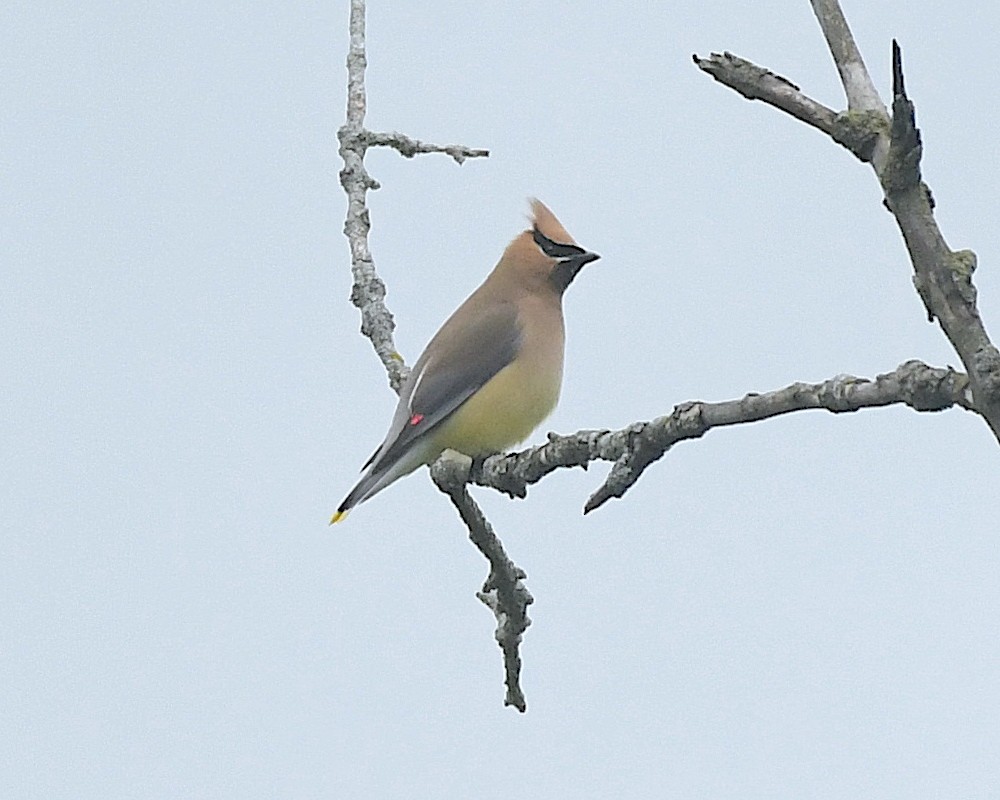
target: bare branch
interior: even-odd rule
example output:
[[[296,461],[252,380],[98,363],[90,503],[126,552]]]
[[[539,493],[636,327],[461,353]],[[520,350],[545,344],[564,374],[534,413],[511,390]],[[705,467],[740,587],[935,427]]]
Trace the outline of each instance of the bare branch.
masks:
[[[466,481],[472,461],[466,456],[449,450],[432,465],[431,474],[436,485],[449,496],[469,530],[470,539],[490,563],[490,573],[477,597],[493,612],[497,622],[495,637],[503,653],[507,693],[503,704],[513,706],[523,713],[526,709],[526,701],[519,682],[521,666],[519,647],[523,634],[531,622],[527,614],[527,607],[534,601],[523,582],[527,575],[509,559],[499,539],[466,488]]]
[[[348,198],[348,209],[344,229],[350,245],[353,281],[351,301],[360,310],[362,318],[361,331],[371,342],[388,375],[391,387],[398,392],[407,374],[407,367],[395,347],[393,335],[395,326],[394,319],[385,302],[386,287],[376,271],[368,243],[370,221],[366,203],[366,192],[380,187],[367,171],[364,162],[367,146],[365,139],[364,121],[366,110],[365,70],[367,65],[365,43],[365,0],[351,0],[350,21],[350,44],[347,58],[348,86],[346,122],[338,131],[339,151],[345,165],[339,177]]]
[[[487,156],[489,151],[472,149],[459,145],[442,146],[424,143],[399,134],[372,133],[364,128],[366,109],[365,70],[367,65],[365,38],[365,0],[351,0],[350,23],[350,42],[347,60],[348,86],[346,122],[338,131],[339,152],[344,162],[340,175],[340,181],[348,197],[348,208],[344,231],[350,243],[353,281],[350,301],[361,311],[361,331],[371,342],[388,375],[390,386],[398,393],[409,371],[394,344],[394,319],[385,302],[386,286],[376,271],[368,243],[370,220],[366,202],[367,191],[379,189],[379,185],[368,173],[363,162],[369,146],[390,146],[409,158],[419,153],[441,152],[447,154],[460,164],[467,158]]]
[[[919,411],[941,411],[956,404],[968,408],[972,401],[967,391],[967,377],[950,369],[933,369],[918,361],[908,361],[893,372],[877,376],[875,382],[845,374],[817,384],[798,383],[766,394],[748,394],[743,399],[716,403],[690,402],[676,407],[670,416],[649,422],[629,437],[629,447],[615,463],[606,481],[587,501],[585,513],[595,509],[613,497],[621,497],[638,479],[649,464],[658,459],[674,444],[685,439],[697,438],[713,428],[752,422],[806,409],[824,409],[833,413],[853,412],[863,408],[903,403]]]
[[[607,478],[587,502],[583,512],[591,512],[613,497],[621,497],[639,478],[646,468],[665,454],[677,442],[700,437],[713,428],[744,424],[808,409],[824,409],[836,414],[896,404],[904,404],[918,411],[940,411],[956,405],[969,410],[975,410],[967,376],[950,368],[934,368],[916,360],[904,363],[892,372],[877,376],[875,381],[843,374],[818,384],[798,383],[763,394],[749,394],[741,399],[719,402],[690,401],[676,406],[671,414],[646,422],[635,423],[619,431],[582,431],[566,436],[550,434],[547,444],[514,454],[492,456],[456,472],[455,479],[493,488],[512,497],[526,497],[527,487],[558,468],[588,466],[590,462],[599,460],[615,462]]]

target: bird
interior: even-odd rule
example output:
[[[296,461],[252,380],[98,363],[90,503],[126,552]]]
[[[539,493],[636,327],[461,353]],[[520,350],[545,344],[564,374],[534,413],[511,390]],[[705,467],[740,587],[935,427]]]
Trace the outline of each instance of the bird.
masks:
[[[445,449],[452,449],[474,458],[500,452],[525,440],[556,406],[561,388],[565,342],[562,296],[582,267],[601,257],[580,247],[545,204],[534,198],[531,203],[531,226],[512,240],[482,284],[456,309],[429,342],[401,387],[397,406],[384,441],[362,467],[365,472],[332,516],[331,525],[344,519],[350,510],[421,466],[432,463]]]

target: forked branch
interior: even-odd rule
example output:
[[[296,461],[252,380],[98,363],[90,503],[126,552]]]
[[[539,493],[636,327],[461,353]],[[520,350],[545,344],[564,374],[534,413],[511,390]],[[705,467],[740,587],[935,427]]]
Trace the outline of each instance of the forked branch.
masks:
[[[913,281],[930,320],[937,321],[967,370],[972,402],[969,408],[981,416],[1000,442],[1000,353],[990,340],[977,307],[972,275],[977,263],[975,254],[968,250],[954,251],[948,247],[934,217],[931,193],[921,178],[922,141],[915,122],[915,109],[905,90],[900,46],[894,41],[892,50],[893,82],[892,115],[890,119],[869,75],[837,0],[811,0],[848,98],[848,110],[835,115],[832,125],[826,112],[790,82],[731,54],[713,54],[707,58],[694,57],[695,63],[716,80],[752,99],[759,99],[818,128],[872,167],[884,191],[884,204],[893,215],[901,231],[914,269]]]

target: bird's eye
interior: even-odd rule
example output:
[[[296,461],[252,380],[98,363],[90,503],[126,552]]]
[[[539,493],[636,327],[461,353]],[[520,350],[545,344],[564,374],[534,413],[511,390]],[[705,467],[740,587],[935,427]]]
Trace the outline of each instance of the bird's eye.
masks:
[[[533,230],[533,239],[538,246],[545,254],[551,258],[562,259],[583,255],[586,251],[581,247],[574,245],[557,243],[542,234],[536,226]]]

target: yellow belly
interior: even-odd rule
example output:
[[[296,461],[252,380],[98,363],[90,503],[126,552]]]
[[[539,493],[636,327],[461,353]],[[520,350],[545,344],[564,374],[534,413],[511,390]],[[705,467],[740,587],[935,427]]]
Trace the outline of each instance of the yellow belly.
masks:
[[[540,381],[537,369],[531,370],[530,381],[523,363],[516,361],[503,369],[455,412],[439,429],[434,439],[443,449],[450,448],[471,456],[476,456],[502,451],[526,439],[553,410],[558,400],[561,381],[561,369],[552,370]]]

